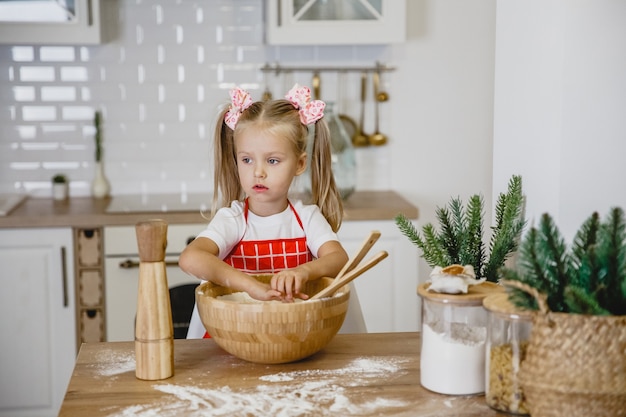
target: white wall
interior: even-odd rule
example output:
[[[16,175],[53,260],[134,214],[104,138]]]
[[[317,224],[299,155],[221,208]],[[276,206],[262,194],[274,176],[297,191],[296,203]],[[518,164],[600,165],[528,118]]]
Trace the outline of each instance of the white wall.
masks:
[[[435,209],[448,203],[451,197],[459,196],[465,200],[474,193],[481,193],[485,199],[486,229],[491,225],[492,137],[495,16],[495,1],[414,1],[408,2],[409,38],[406,44],[393,49],[394,62],[400,69],[391,76],[395,103],[392,129],[394,142],[391,146],[391,184],[418,206],[420,211],[420,225],[435,221]],[[422,260],[420,266],[420,280],[427,280],[430,270]]]
[[[595,210],[604,215],[613,206],[626,206],[626,195],[624,191],[626,143],[626,2],[618,0],[538,0],[522,2],[499,0],[497,4],[493,182],[494,192],[504,189],[506,178],[514,173],[522,174],[527,198],[527,217],[535,222],[542,213],[550,212],[569,243],[581,223]]]

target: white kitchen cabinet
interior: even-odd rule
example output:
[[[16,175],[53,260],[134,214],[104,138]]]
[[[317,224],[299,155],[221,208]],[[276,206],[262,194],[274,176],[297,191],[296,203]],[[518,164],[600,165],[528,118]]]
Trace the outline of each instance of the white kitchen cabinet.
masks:
[[[417,331],[419,322],[420,302],[417,295],[418,275],[418,263],[419,255],[417,249],[399,230],[393,220],[376,220],[374,221],[344,221],[339,232],[339,238],[349,256],[353,255],[367,237],[371,230],[377,230],[381,232],[381,236],[362,263],[381,250],[386,250],[390,255],[374,267],[353,281],[356,288],[368,333]]]
[[[74,271],[72,252],[72,231],[68,228],[37,229],[10,229],[0,230],[0,264],[2,268],[2,288],[0,295],[0,416],[20,417],[57,416],[73,369],[76,356],[75,327]]]
[[[385,44],[403,42],[406,38],[406,0],[336,0],[332,1],[318,0],[267,0],[266,5],[267,24],[266,29],[267,43],[275,45],[326,45]]]
[[[77,0],[70,2],[71,8],[66,8],[63,3],[52,0],[34,2],[27,0],[14,0],[7,2],[0,2],[0,43],[19,44],[73,44],[99,44],[101,40],[101,0]]]

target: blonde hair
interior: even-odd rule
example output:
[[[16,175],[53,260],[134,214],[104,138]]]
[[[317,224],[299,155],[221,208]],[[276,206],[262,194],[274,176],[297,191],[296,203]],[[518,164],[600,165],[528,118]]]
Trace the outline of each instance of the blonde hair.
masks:
[[[246,129],[259,129],[291,142],[294,154],[298,157],[307,152],[308,127],[301,123],[298,111],[291,102],[284,99],[255,102],[242,113],[233,131],[224,121],[228,108],[224,108],[219,115],[215,130],[214,159],[214,191],[212,207],[213,215],[219,208],[228,206],[233,200],[242,200],[245,196],[239,180],[234,142],[235,136]],[[339,230],[343,217],[343,204],[334,179],[331,164],[331,148],[330,133],[327,125],[323,118],[315,123],[313,142],[310,158],[311,194],[312,204],[316,204],[335,232]]]

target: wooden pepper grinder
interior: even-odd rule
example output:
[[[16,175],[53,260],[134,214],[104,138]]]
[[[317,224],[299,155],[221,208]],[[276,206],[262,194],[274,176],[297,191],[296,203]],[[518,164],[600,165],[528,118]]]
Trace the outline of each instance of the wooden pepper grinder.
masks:
[[[167,243],[167,230],[168,224],[162,220],[150,220],[136,224],[136,231],[140,261],[139,270],[138,298],[135,332],[136,378],[144,380],[158,380],[173,377],[174,371],[173,326],[165,264],[165,251]]]

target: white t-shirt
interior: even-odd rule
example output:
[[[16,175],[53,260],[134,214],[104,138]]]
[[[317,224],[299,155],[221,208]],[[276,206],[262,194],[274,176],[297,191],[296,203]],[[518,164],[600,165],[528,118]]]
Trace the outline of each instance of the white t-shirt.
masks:
[[[215,242],[219,249],[219,258],[224,259],[241,240],[267,240],[296,238],[306,236],[308,248],[316,259],[320,246],[329,241],[338,241],[338,237],[322,214],[318,206],[314,205],[304,205],[300,200],[292,204],[302,223],[302,228],[290,206],[282,212],[274,215],[264,217],[258,216],[249,210],[247,223],[244,214],[244,203],[239,201],[233,201],[230,207],[220,208],[207,227],[195,238],[209,238]],[[202,338],[206,332],[200,318],[195,304],[188,331],[187,339]]]
[[[297,219],[291,208],[287,207],[283,212],[265,217],[257,216],[249,210],[247,223],[244,217],[244,202],[238,201],[233,201],[230,207],[220,208],[205,230],[200,233],[197,238],[205,237],[215,242],[219,249],[219,258],[224,259],[241,240],[265,240],[288,239],[306,236],[308,248],[316,259],[320,246],[329,241],[338,241],[338,237],[322,214],[317,205],[305,205],[299,200],[292,204],[302,223],[302,228],[298,223]]]

